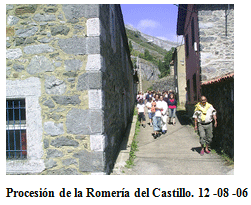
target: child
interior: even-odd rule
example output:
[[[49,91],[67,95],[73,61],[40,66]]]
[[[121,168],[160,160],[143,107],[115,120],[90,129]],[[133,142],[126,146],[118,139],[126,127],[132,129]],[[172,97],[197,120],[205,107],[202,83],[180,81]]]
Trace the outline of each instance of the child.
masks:
[[[146,122],[145,115],[145,106],[143,102],[143,99],[140,99],[138,104],[137,105],[138,115],[138,119],[141,124],[144,128],[146,127],[145,120]],[[141,122],[142,119],[142,124]]]

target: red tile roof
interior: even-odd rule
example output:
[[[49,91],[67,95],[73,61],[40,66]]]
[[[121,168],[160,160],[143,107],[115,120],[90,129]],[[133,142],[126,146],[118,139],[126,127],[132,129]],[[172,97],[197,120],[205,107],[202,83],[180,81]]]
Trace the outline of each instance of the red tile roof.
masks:
[[[229,73],[231,74],[228,74],[222,77],[219,77],[215,79],[209,80],[211,81],[201,82],[201,85],[207,85],[215,83],[220,82],[229,78],[234,78],[234,73]]]

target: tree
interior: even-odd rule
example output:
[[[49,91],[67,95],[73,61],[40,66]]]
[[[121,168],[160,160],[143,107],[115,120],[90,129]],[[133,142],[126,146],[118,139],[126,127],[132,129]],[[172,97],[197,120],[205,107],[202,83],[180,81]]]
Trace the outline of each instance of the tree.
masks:
[[[130,53],[131,53],[133,49],[132,43],[133,42],[129,41],[129,47]]]
[[[147,60],[152,61],[153,59],[153,57],[150,53],[148,49],[145,49],[144,54],[144,59]]]
[[[159,59],[158,66],[159,70],[161,74],[160,73],[159,77],[162,78],[170,74],[170,66],[169,66],[172,60],[172,58],[173,52],[175,48],[173,46],[170,51],[169,50],[165,56],[164,55],[164,60],[162,63]]]

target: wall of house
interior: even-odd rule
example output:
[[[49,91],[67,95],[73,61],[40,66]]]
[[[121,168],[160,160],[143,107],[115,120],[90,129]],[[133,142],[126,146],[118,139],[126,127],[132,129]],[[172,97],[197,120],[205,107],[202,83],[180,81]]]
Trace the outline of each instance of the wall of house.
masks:
[[[185,45],[180,45],[182,46],[178,46],[175,51],[174,62],[174,69],[176,84],[178,96],[177,96],[181,107],[184,107],[186,103],[186,69],[185,50]]]
[[[27,113],[30,108],[29,99],[30,93],[37,92],[33,99],[38,103],[36,109],[40,114],[34,121],[41,131],[36,139],[31,136],[34,124],[27,125],[27,141],[36,144],[33,140],[38,140],[37,145],[31,145],[30,149],[34,150],[39,145],[39,155],[28,155],[28,159],[37,160],[39,168],[34,169],[28,165],[23,169],[21,173],[46,174],[82,174],[109,173],[125,128],[133,110],[134,95],[133,91],[132,68],[127,49],[127,42],[121,29],[117,25],[124,26],[120,19],[116,17],[121,15],[118,10],[119,6],[114,6],[114,17],[116,21],[115,29],[116,35],[111,34],[114,30],[111,18],[109,5],[44,5],[6,5],[6,18],[7,22],[6,35],[7,39],[6,44],[6,82],[7,98],[24,97],[27,102]],[[20,163],[16,160],[7,167],[7,173],[18,173],[24,162]],[[26,87],[27,92],[22,93],[25,82],[28,82]],[[12,94],[13,84],[18,93]]]
[[[210,80],[216,78],[223,76],[234,71],[234,10],[233,5],[227,6],[229,5],[198,5],[198,21],[199,25],[200,47],[201,73],[201,79],[203,83]]]
[[[202,92],[208,99],[208,101],[214,105],[218,113],[218,127],[214,131],[214,142],[212,146],[219,151],[223,151],[231,157],[234,158],[234,101],[233,97],[234,89],[234,79],[230,78],[226,80],[221,80],[218,82],[209,83],[215,79],[220,79],[228,74],[234,73],[234,9],[233,5],[199,5],[198,8],[199,36],[200,34],[200,50],[201,70]]]
[[[102,90],[104,97],[103,109],[104,111],[104,134],[106,137],[105,158],[108,172],[113,167],[113,163],[117,156],[117,152],[120,144],[122,141],[128,123],[132,117],[135,103],[135,87],[133,81],[133,72],[127,40],[125,33],[124,25],[119,5],[102,5],[100,11],[101,37],[101,53],[105,67],[105,71],[102,72]],[[114,28],[111,28],[111,23],[114,24]]]
[[[186,17],[184,27],[184,33],[185,45],[186,67],[186,73],[188,101],[186,105],[187,110],[189,115],[191,116],[194,110],[194,106],[198,101],[200,97],[200,73],[199,42],[198,21],[197,10],[197,6],[192,4],[188,4],[187,6]]]

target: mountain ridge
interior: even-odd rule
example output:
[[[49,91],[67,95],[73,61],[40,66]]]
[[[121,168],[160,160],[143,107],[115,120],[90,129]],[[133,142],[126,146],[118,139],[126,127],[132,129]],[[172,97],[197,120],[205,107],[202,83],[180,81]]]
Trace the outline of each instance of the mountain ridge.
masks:
[[[178,43],[168,40],[164,40],[157,37],[152,36],[144,33],[130,25],[126,24],[125,27],[127,29],[131,30],[135,32],[140,33],[141,36],[148,40],[149,43],[152,43],[168,51],[173,47],[177,47],[178,45]]]

